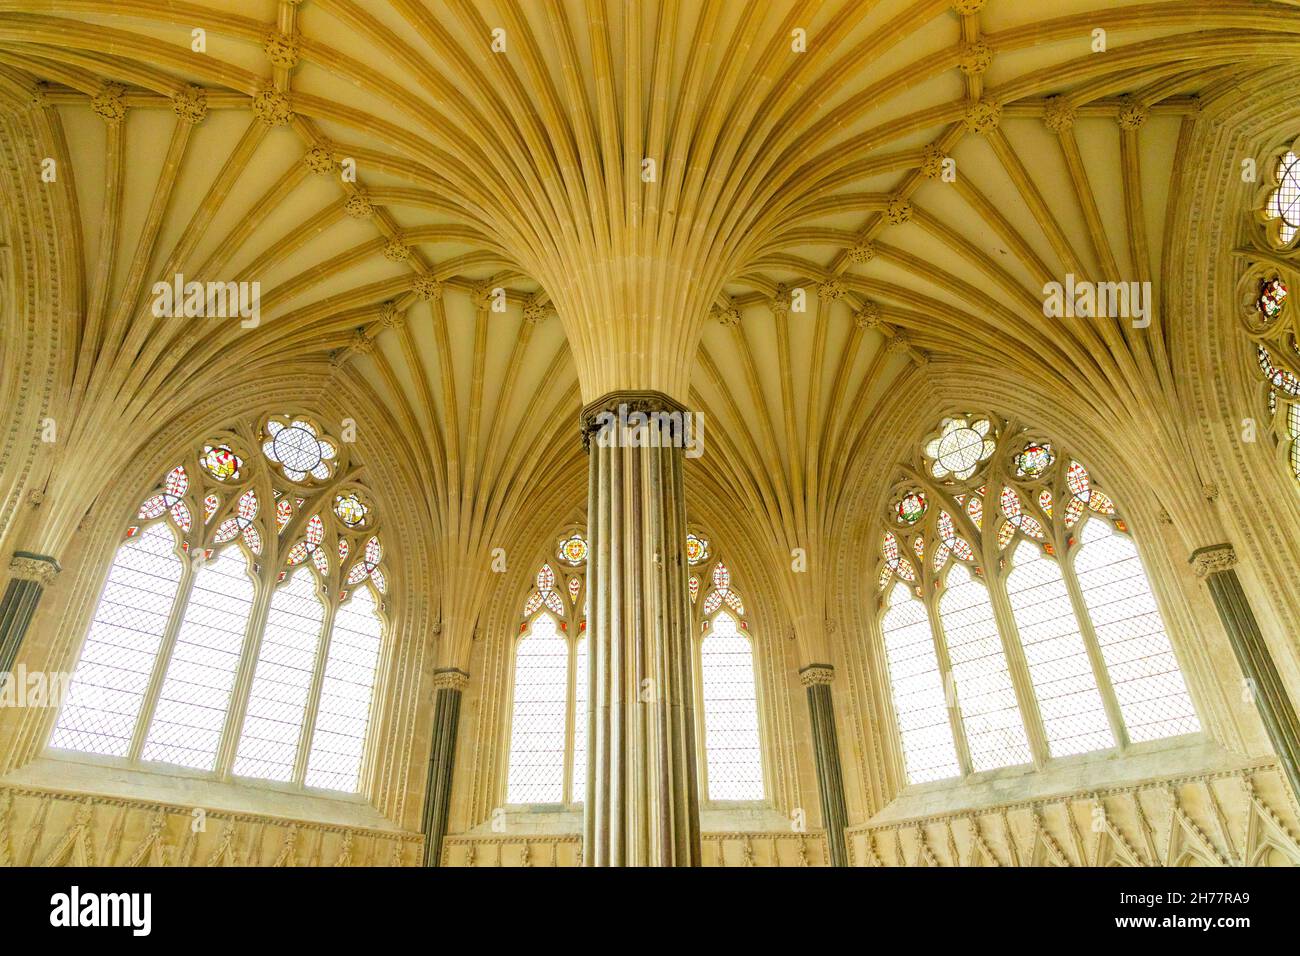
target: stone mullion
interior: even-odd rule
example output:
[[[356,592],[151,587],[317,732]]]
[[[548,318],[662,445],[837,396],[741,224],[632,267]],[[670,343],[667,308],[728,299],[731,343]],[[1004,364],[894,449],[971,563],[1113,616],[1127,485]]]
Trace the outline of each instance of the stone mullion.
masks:
[[[1073,566],[1073,555],[1068,559],[1061,557],[1058,562],[1070,599],[1073,611],[1080,630],[1116,745],[1120,749],[1128,748],[1130,741],[1118,701],[1081,588],[1078,583]],[[1066,551],[1058,547],[1058,554],[1064,556]]]
[[[197,573],[192,562],[182,560],[183,570],[166,627],[152,669],[150,677],[132,735],[128,758],[137,762],[141,756],[151,721],[158,702],[165,677],[190,598]]]
[[[986,584],[1017,699],[1035,767],[1041,769],[1050,757],[1050,751],[1026,658],[1006,588],[1006,576],[1001,569],[1001,557],[997,549],[996,537],[991,528],[981,536]],[[991,522],[991,513],[985,520]]]
[[[1231,545],[1223,544],[1200,549],[1193,553],[1191,561],[1199,577],[1205,581],[1243,673],[1250,682],[1252,696],[1283,770],[1294,794],[1300,795],[1300,722],[1235,569],[1237,558]]]
[[[967,776],[973,772],[973,764],[966,737],[957,688],[947,647],[947,643],[939,610],[939,597],[936,590],[923,602],[926,612],[939,668],[947,713],[962,776]]]
[[[274,568],[263,566],[257,578],[254,600],[248,620],[218,749],[216,771],[221,779],[229,779],[248,702],[253,677],[269,613],[269,608],[275,589]]]
[[[318,715],[326,665],[338,607],[337,601],[329,600],[326,604],[318,646],[318,652],[310,686],[296,756],[292,780],[296,783],[302,784],[305,780],[310,750],[310,746]]]

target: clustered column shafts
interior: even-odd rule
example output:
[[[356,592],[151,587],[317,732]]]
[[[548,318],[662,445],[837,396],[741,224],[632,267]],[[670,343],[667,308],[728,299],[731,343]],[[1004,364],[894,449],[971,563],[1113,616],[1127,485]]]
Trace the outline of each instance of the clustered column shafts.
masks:
[[[1190,560],[1198,576],[1205,581],[1243,673],[1250,682],[1250,691],[1294,795],[1300,796],[1300,722],[1236,572],[1237,558],[1231,544],[1221,544],[1195,550]]]
[[[846,838],[847,814],[843,780],[835,722],[831,683],[835,670],[830,664],[813,664],[800,669],[800,681],[806,687],[822,811],[823,826],[826,833],[832,866],[849,866]]]
[[[699,866],[701,846],[695,748],[683,466],[684,448],[672,438],[671,427],[657,421],[626,429],[601,414],[685,414],[684,407],[658,392],[615,392],[587,406],[582,413],[582,439],[589,452],[588,534],[590,538],[588,636],[588,769],[584,818],[585,866]]]
[[[12,672],[22,643],[44,591],[53,581],[60,570],[58,562],[52,557],[17,550],[13,555],[10,565],[11,577],[0,605],[0,676]]]
[[[424,866],[441,866],[442,845],[447,829],[450,810],[460,707],[463,689],[468,681],[468,674],[455,668],[441,668],[434,673],[435,701],[433,734],[423,821],[425,840]]]

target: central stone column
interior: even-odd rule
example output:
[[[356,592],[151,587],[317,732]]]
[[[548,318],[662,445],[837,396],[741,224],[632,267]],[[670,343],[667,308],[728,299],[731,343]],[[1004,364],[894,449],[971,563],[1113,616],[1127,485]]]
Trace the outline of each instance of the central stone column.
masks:
[[[699,866],[701,854],[694,726],[683,458],[701,439],[692,416],[671,397],[655,391],[614,392],[586,406],[582,414],[582,441],[589,454],[588,679],[587,790],[584,808],[585,866]]]

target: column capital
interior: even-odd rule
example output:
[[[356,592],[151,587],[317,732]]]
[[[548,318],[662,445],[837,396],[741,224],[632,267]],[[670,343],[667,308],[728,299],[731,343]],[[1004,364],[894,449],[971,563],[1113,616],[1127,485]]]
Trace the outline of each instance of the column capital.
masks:
[[[802,668],[798,671],[801,684],[805,687],[810,687],[820,685],[828,685],[833,682],[834,674],[834,665],[814,663]]]
[[[671,424],[672,419],[659,419],[651,416],[677,416],[677,427],[681,427],[685,415],[689,414],[685,406],[665,393],[653,390],[621,390],[608,393],[584,406],[580,415],[581,436],[584,450],[589,450],[593,434],[616,423],[622,428],[634,428],[654,422],[663,425]]]
[[[451,668],[439,668],[434,671],[433,680],[435,690],[450,689],[460,691],[468,684],[469,674],[457,668]]]
[[[1231,544],[1225,543],[1201,548],[1193,552],[1189,560],[1199,578],[1204,579],[1212,575],[1233,569],[1238,565],[1238,559]]]
[[[14,579],[33,581],[47,588],[62,569],[54,557],[22,551],[14,551],[9,566],[10,574]]]

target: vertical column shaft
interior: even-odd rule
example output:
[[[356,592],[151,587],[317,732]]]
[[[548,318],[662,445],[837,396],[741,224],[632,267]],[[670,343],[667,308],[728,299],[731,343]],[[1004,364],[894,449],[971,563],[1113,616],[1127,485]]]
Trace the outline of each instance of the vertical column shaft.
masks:
[[[689,413],[667,396],[651,392],[613,393],[583,409],[583,440],[590,454],[588,532],[591,548],[588,573],[588,767],[584,822],[584,864],[591,866],[699,866],[700,834],[694,726],[683,468],[683,421],[689,430]]]
[[[1300,722],[1235,570],[1237,559],[1231,545],[1224,544],[1200,549],[1193,553],[1191,561],[1197,573],[1206,583],[1245,677],[1249,680],[1253,697],[1275,751],[1294,793],[1300,796]]]
[[[829,664],[812,664],[800,670],[800,678],[806,689],[810,715],[814,751],[821,802],[823,823],[833,866],[848,866],[848,857],[845,831],[847,824],[847,814],[842,773],[834,715],[831,685],[835,669]]]
[[[446,834],[451,802],[456,744],[462,691],[469,676],[456,668],[445,668],[434,672],[435,702],[434,723],[423,822],[425,838],[424,867],[441,866],[442,843]]]
[[[18,551],[13,556],[10,565],[11,577],[0,605],[0,675],[12,672],[21,645],[44,591],[61,569],[53,557]]]

